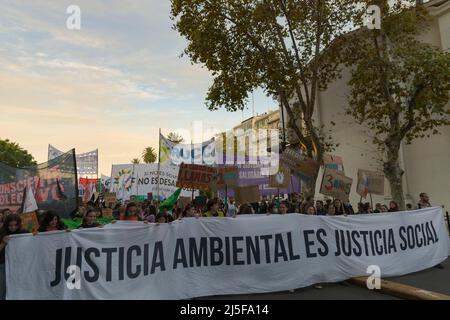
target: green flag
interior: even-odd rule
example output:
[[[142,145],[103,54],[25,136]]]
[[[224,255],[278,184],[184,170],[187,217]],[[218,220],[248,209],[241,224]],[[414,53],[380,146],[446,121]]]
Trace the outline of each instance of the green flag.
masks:
[[[165,200],[159,208],[161,210],[165,208],[170,210],[174,208],[173,207],[175,203],[178,199],[181,193],[182,189],[183,188],[178,188],[170,197]]]
[[[67,226],[69,230],[77,229],[82,223],[82,218],[77,218],[73,219],[62,219],[63,223]],[[96,219],[96,223],[97,222],[103,225],[110,223],[114,220],[115,220],[114,217],[100,217]]]

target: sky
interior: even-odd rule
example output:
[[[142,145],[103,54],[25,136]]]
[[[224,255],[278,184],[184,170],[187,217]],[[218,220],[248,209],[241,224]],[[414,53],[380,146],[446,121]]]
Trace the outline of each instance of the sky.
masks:
[[[231,128],[254,113],[258,114],[277,108],[277,103],[258,90],[244,112],[209,111],[205,105],[205,96],[212,79],[209,72],[200,65],[192,65],[187,57],[179,58],[187,42],[172,28],[173,22],[170,18],[170,2],[158,0],[33,0],[1,0],[0,8],[0,139],[8,139],[17,143],[32,154],[39,163],[47,161],[48,143],[65,152],[75,147],[77,154],[99,149],[99,174],[110,174],[112,164],[124,164],[141,155],[143,149],[148,146],[158,149],[158,129],[164,134],[182,129],[189,130],[194,121],[202,121],[204,130],[214,129],[223,131]],[[66,11],[71,4],[78,5],[81,10],[81,30],[69,30],[65,24],[70,15]]]

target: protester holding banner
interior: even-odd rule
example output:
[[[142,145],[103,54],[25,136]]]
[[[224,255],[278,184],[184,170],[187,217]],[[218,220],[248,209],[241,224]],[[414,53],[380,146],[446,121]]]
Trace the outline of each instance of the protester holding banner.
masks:
[[[400,211],[399,208],[398,204],[394,201],[390,201],[389,206],[389,210],[387,211],[392,212],[396,212]]]
[[[137,205],[133,202],[129,202],[127,205],[124,213],[120,215],[120,220],[131,221],[140,221],[139,217],[139,213]]]
[[[333,203],[335,208],[335,215],[346,215],[347,213],[343,204],[341,200],[339,199],[335,199]]]
[[[253,208],[250,204],[244,203],[246,204],[242,204],[239,208],[238,215],[247,214],[254,214],[255,212]]]
[[[282,214],[287,214],[288,212],[288,206],[287,202],[283,201],[279,206],[279,213]]]
[[[432,207],[429,201],[429,197],[427,193],[420,193],[419,198],[420,196],[420,199],[417,205],[418,209],[426,208],[431,207]]]
[[[333,204],[329,204],[331,205],[328,205],[327,210],[327,216],[335,216],[336,214],[336,208]]]
[[[27,233],[28,232],[22,229],[22,224],[20,216],[15,214],[11,215],[8,215],[4,220],[3,226],[0,229],[0,300],[5,300],[6,296],[6,281],[5,258],[5,249],[7,245],[9,240],[9,236],[15,234]]]
[[[38,230],[40,232],[45,232],[61,230],[66,230],[67,226],[62,222],[60,216],[56,212],[52,211],[48,211],[45,215],[43,220]]]
[[[324,206],[323,201],[319,200],[317,200],[316,203],[316,211],[317,215],[326,215],[327,213]]]
[[[218,199],[213,199],[209,201],[207,205],[207,210],[204,215],[206,216],[204,217],[223,217],[225,216],[223,212],[221,211],[219,211],[219,203]]]
[[[317,215],[316,210],[317,209],[313,206],[311,206],[307,208],[307,215]]]
[[[102,225],[96,221],[100,213],[101,216],[101,212],[100,209],[96,208],[98,209],[89,209],[83,219],[82,224],[77,228],[80,229],[89,228],[102,227]]]

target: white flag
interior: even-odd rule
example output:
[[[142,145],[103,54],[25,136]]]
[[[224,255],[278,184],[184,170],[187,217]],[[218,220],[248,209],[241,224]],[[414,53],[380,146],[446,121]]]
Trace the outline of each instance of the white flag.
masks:
[[[32,192],[31,186],[27,186],[24,197],[23,209],[22,213],[29,213],[38,210],[38,208],[33,191]]]

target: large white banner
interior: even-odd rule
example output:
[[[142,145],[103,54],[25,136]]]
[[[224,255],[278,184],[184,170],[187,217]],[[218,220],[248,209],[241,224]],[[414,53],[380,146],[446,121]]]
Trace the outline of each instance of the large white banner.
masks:
[[[399,276],[432,267],[447,259],[449,242],[441,208],[428,208],[419,211],[396,213],[331,217],[294,214],[282,215],[248,215],[235,218],[186,218],[170,224],[155,225],[136,222],[120,222],[100,228],[76,230],[69,233],[60,231],[30,235],[16,235],[11,237],[6,253],[7,299],[182,299],[214,295],[243,294],[271,292],[299,288],[317,283],[342,281],[352,277],[366,275],[367,268],[374,265],[379,267],[382,277]],[[74,268],[72,276],[65,272]]]
[[[129,200],[132,195],[146,195],[151,192],[155,197],[158,192],[158,164],[129,164],[127,165],[112,165],[111,182],[111,190],[116,193],[118,199],[125,201],[125,200]],[[177,190],[176,184],[179,172],[179,166],[167,164],[168,165],[161,165],[159,177],[159,193],[163,198],[167,198]],[[192,192],[183,190],[180,196],[192,197]]]
[[[86,175],[94,175],[98,174],[98,149],[93,151],[85,153],[80,154],[76,154],[77,168],[77,172],[79,176]],[[49,144],[48,151],[48,161],[52,160],[61,155],[65,153],[61,151]]]

